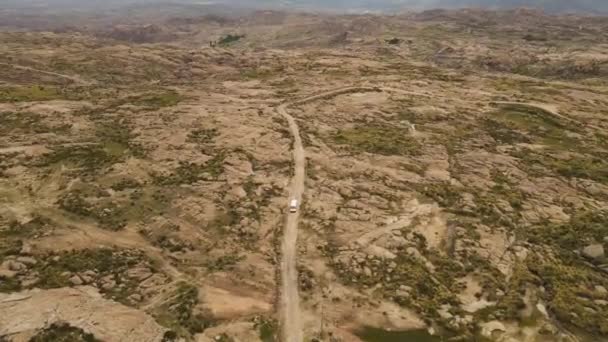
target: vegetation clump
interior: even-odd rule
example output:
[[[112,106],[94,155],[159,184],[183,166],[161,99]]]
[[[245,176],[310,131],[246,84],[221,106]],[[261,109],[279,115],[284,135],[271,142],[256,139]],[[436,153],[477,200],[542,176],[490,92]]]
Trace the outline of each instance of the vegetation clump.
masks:
[[[171,337],[191,339],[193,335],[203,332],[206,329],[216,324],[216,320],[208,313],[204,312],[198,308],[200,304],[198,288],[190,284],[183,282],[179,284],[175,294],[170,301],[166,302],[154,311],[153,315],[159,324],[171,329],[171,333],[165,335],[168,340]]]
[[[123,101],[126,104],[132,104],[138,106],[145,107],[151,109],[157,109],[161,108],[174,106],[181,102],[185,98],[176,91],[172,90],[164,90],[166,91],[144,94],[142,95],[129,97]]]
[[[241,35],[237,34],[233,35],[234,34],[228,34],[228,35],[221,37],[217,42],[220,46],[224,46],[238,41],[245,37],[245,35]]]
[[[180,162],[178,167],[171,173],[167,175],[157,174],[153,176],[155,185],[169,185],[192,184],[202,180],[206,180],[210,181],[215,180],[224,172],[223,163],[226,156],[226,152],[221,152],[203,164],[199,164],[187,162]]]
[[[73,192],[69,192],[63,195],[58,199],[57,203],[59,207],[67,212],[86,218],[91,218],[97,221],[101,227],[109,230],[116,231],[123,229],[127,223],[125,216],[125,211],[126,209],[108,201],[102,202],[95,205],[89,202],[80,191],[75,191]]]
[[[187,141],[190,142],[202,145],[213,143],[215,136],[216,138],[219,134],[218,130],[214,128],[215,129],[198,129],[194,130],[189,133]]]
[[[408,131],[397,127],[381,126],[357,126],[356,128],[340,130],[331,137],[334,143],[345,146],[355,151],[384,155],[416,155],[420,153],[420,145],[415,139],[408,135]]]
[[[46,101],[59,99],[64,97],[59,90],[53,87],[48,86],[34,85],[36,86],[6,87],[0,88],[0,102],[15,102]]]
[[[98,339],[92,334],[88,333],[81,329],[70,325],[66,323],[53,323],[36,334],[28,341],[33,342],[102,342]]]
[[[41,116],[37,114],[26,112],[0,112],[0,134],[8,135],[11,134],[33,134],[56,133],[65,133],[71,128],[70,124],[55,125],[55,126],[46,124]]]
[[[258,329],[260,340],[263,342],[276,342],[278,337],[278,323],[275,319],[271,319],[264,317],[256,317],[254,320],[254,328]]]

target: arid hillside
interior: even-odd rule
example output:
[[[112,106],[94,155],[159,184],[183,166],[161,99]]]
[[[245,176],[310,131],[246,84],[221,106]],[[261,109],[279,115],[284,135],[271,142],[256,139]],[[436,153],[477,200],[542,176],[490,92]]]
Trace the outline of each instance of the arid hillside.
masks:
[[[551,16],[537,11],[440,10],[396,15],[330,15],[268,11],[229,15],[174,10],[170,16],[147,8],[145,14],[103,13],[93,19],[84,13],[69,20],[60,14],[30,18],[0,11],[0,341],[292,341],[285,326],[282,303],[296,301],[304,341],[602,341],[608,338],[608,123],[608,17]],[[284,290],[284,233],[295,180],[298,143],[290,117],[299,129],[305,161],[303,201],[298,206],[295,295]]]

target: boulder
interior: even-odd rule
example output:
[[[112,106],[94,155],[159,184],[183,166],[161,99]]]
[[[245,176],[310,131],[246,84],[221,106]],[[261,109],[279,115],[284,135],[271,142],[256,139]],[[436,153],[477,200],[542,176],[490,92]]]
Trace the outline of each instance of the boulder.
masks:
[[[19,271],[23,271],[27,269],[27,266],[24,264],[20,262],[16,261],[8,261],[7,265],[9,270],[19,272]]]
[[[504,324],[498,321],[495,320],[493,321],[482,323],[480,324],[481,330],[482,335],[487,338],[492,338],[495,336],[493,336],[495,332],[505,332],[506,330]]]
[[[78,286],[83,284],[83,282],[81,278],[77,275],[73,275],[69,280],[72,285]]]
[[[23,256],[17,258],[17,261],[29,266],[35,265],[37,262],[37,260],[31,257],[27,257]]]
[[[141,302],[143,298],[141,298],[143,297],[139,294],[136,293],[131,295],[127,298],[132,302],[137,303],[137,302]]]
[[[104,282],[101,286],[102,289],[107,291],[111,290],[116,286],[116,282],[114,280],[110,280],[112,281]]]
[[[147,267],[137,267],[131,269],[127,271],[127,275],[129,278],[133,278],[139,280],[139,281],[143,281],[149,278],[153,275],[152,271]]]
[[[596,294],[601,295],[599,296],[604,296],[608,294],[608,290],[603,286],[599,285],[596,285],[594,288]]]
[[[582,253],[583,256],[590,259],[595,260],[599,260],[604,258],[605,254],[604,248],[602,244],[592,244],[583,248]]]
[[[17,274],[17,272],[4,268],[0,268],[0,278],[5,278],[10,279],[14,278]]]

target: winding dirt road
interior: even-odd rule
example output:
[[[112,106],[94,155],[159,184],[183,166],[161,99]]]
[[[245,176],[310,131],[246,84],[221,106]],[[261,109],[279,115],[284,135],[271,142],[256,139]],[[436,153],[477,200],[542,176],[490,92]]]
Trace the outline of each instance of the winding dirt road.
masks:
[[[304,338],[299,301],[297,259],[297,243],[299,215],[299,211],[295,213],[288,213],[285,228],[283,232],[281,270],[281,288],[280,313],[283,341],[288,342],[302,342]],[[293,139],[294,176],[291,182],[289,200],[295,199],[302,204],[302,197],[305,187],[305,154],[297,123],[287,110],[291,106],[295,106],[350,93],[381,92],[397,93],[402,95],[429,96],[428,94],[407,91],[393,88],[361,86],[352,86],[331,90],[296,101],[280,105],[277,109],[278,114],[287,120]]]

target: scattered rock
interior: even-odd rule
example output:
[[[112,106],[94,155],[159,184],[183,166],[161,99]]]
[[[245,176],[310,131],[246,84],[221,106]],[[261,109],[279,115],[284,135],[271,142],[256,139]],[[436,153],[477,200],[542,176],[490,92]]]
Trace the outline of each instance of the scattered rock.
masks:
[[[30,244],[26,243],[24,243],[21,249],[20,254],[24,255],[28,255],[32,253],[32,246]]]
[[[450,320],[455,316],[449,312],[450,306],[448,305],[442,305],[441,307],[437,312],[441,318],[447,321],[448,320]]]
[[[97,275],[96,271],[88,270],[84,272],[83,275],[91,277],[96,277]]]
[[[582,255],[589,259],[598,260],[604,258],[605,254],[604,248],[602,244],[593,244],[585,247],[582,251]]]
[[[78,286],[83,284],[83,281],[78,275],[74,275],[70,278],[69,279],[70,283],[75,286]]]
[[[85,274],[81,275],[80,276],[80,277],[85,284],[89,284],[93,282],[95,279],[95,278]]]
[[[131,295],[127,298],[132,302],[141,302],[143,298],[142,297],[140,294],[139,294],[136,293]]]
[[[149,278],[153,275],[152,271],[147,267],[139,267],[135,268],[132,268],[127,271],[127,275],[128,277],[136,279],[140,281],[143,281]]]
[[[9,270],[19,272],[19,271],[23,271],[27,269],[27,266],[24,264],[20,262],[16,261],[8,261],[7,264]]]
[[[556,335],[558,332],[557,328],[553,325],[548,323],[546,323],[540,328],[539,333],[539,334],[544,335]]]
[[[101,287],[101,288],[106,291],[111,290],[116,286],[116,282],[113,275],[109,275],[104,277],[100,279]]]
[[[17,274],[17,272],[4,268],[0,268],[0,278],[5,278],[10,279],[14,278]]]
[[[111,281],[107,281],[109,282],[102,283],[101,287],[102,289],[107,291],[111,290],[116,286],[116,282],[113,280]]]
[[[596,285],[594,288],[595,292],[599,295],[604,296],[608,294],[608,290],[604,287],[600,285]]]
[[[35,285],[39,282],[39,278],[37,276],[34,276],[23,279],[21,282],[21,285],[23,288],[27,288],[31,287]]]
[[[238,199],[242,199],[247,197],[247,193],[242,186],[236,186],[231,190],[231,194]]]
[[[494,320],[495,321],[491,321],[480,324],[481,330],[482,335],[487,338],[491,339],[493,336],[494,332],[498,331],[499,332],[505,332],[506,330],[504,324],[498,321]]]
[[[31,257],[26,257],[22,256],[17,258],[17,261],[29,266],[33,266],[33,265],[37,264],[37,260]]]

